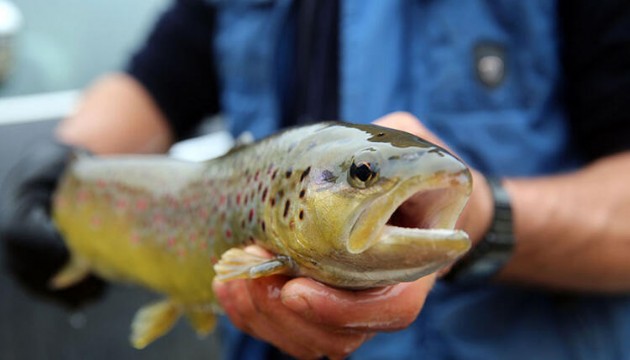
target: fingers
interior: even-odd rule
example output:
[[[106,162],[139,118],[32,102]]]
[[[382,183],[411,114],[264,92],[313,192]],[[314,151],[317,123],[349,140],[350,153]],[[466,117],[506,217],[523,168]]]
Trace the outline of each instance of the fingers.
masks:
[[[315,323],[286,307],[282,303],[282,288],[287,283],[287,278],[275,276],[253,280],[241,280],[215,284],[214,288],[218,298],[234,325],[245,332],[272,344],[298,359],[315,359],[327,356],[334,359],[339,358],[344,358],[357,349],[371,334],[366,332],[350,331],[319,323]]]
[[[297,278],[289,281],[282,291],[282,302],[289,308],[311,321],[317,323],[349,330],[372,331],[393,331],[405,328],[415,320],[434,282],[434,276],[431,275],[410,283],[403,283],[383,288],[358,291],[350,291],[331,288],[308,278]]]
[[[442,140],[425,126],[412,114],[405,112],[396,112],[385,115],[373,122],[378,125],[403,131],[413,134],[440,146],[448,149]]]

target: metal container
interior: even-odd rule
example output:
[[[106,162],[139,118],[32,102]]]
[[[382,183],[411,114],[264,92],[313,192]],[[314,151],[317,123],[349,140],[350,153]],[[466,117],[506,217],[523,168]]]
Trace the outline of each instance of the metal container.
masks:
[[[13,59],[15,39],[21,27],[22,19],[21,13],[15,5],[7,0],[0,0],[0,84],[6,80],[10,72]]]

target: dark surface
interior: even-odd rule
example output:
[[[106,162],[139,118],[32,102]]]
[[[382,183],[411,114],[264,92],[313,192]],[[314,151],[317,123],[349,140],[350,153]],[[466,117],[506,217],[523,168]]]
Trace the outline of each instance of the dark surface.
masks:
[[[88,305],[79,311],[72,311],[34,297],[20,288],[4,269],[4,264],[0,263],[0,359],[7,360],[16,359],[218,359],[218,344],[215,336],[199,340],[193,330],[182,319],[171,332],[144,350],[135,350],[129,344],[128,339],[131,320],[137,309],[148,302],[160,299],[159,295],[136,288],[118,285],[110,286],[105,295],[99,302]],[[45,122],[0,126],[0,181],[2,181],[21,153],[41,139],[48,137],[56,122],[48,121]]]

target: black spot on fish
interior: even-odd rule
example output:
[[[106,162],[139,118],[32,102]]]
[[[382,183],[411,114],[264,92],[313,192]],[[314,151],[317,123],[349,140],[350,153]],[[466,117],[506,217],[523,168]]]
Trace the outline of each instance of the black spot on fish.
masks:
[[[292,170],[290,168],[287,172],[286,170],[285,176],[288,180],[290,178],[292,174]]]
[[[261,223],[261,229],[264,233],[266,230],[266,225],[264,219]]]
[[[268,190],[269,189],[265,187],[263,191],[262,196],[261,198],[263,202],[265,201],[267,196]]]
[[[299,198],[302,199],[305,197],[306,190],[304,189],[302,189],[299,194]]]
[[[304,219],[304,210],[300,210],[299,215],[299,219],[302,220]]]
[[[290,200],[287,200],[285,203],[284,211],[283,213],[283,217],[287,217],[290,206]]]
[[[302,173],[300,178],[300,182],[304,180],[308,175],[310,173],[311,167],[309,167],[311,166],[307,167],[303,173]]]

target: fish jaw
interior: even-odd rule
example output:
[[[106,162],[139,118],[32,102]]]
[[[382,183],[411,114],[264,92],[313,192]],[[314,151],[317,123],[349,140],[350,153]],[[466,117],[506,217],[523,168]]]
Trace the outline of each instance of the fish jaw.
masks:
[[[322,282],[337,287],[357,290],[391,285],[403,282],[410,282],[432,273],[451,263],[468,251],[470,247],[470,242],[467,234],[461,230],[433,229],[415,229],[385,226],[378,243],[360,254],[336,253],[329,256],[335,262],[321,262],[315,276],[308,271],[304,273],[316,278]],[[343,264],[352,264],[352,266],[343,266]]]
[[[469,170],[456,159],[446,161],[448,170],[441,170],[425,175],[414,176],[407,179],[399,179],[396,186],[390,190],[366,203],[354,222],[347,239],[346,247],[348,252],[354,254],[360,254],[378,242],[382,240],[385,230],[397,225],[410,229],[404,233],[411,235],[411,228],[422,229],[418,236],[427,235],[430,229],[439,230],[440,233],[452,231],[460,214],[469,198],[472,188],[472,178]]]
[[[471,244],[468,236],[464,231],[454,229],[457,220],[468,199],[470,188],[469,172],[448,176],[438,176],[439,180],[424,182],[424,187],[418,191],[417,187],[408,184],[409,189],[399,191],[397,196],[384,196],[371,202],[360,215],[350,235],[347,254],[333,266],[336,270],[327,270],[338,275],[328,281],[335,282],[336,286],[359,288],[382,286],[403,282],[412,281],[436,271],[464,255],[470,248]],[[366,233],[369,237],[362,248],[352,248],[351,244]],[[405,214],[405,206],[421,213],[411,218]],[[352,268],[346,268],[342,265],[352,263]]]

